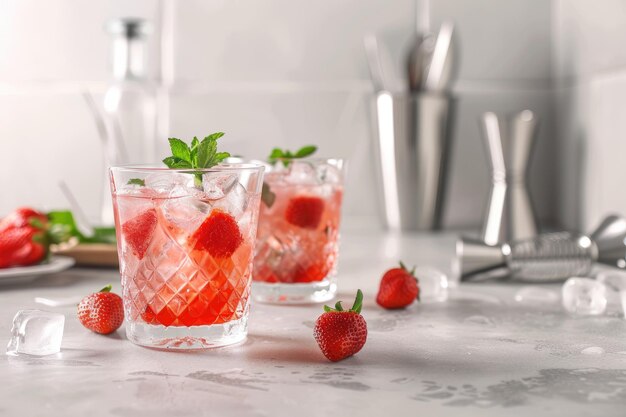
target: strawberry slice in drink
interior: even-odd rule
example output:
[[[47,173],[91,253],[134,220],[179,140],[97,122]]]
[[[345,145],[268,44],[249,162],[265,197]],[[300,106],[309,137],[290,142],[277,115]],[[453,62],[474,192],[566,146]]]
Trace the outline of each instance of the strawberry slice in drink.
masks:
[[[125,222],[122,226],[122,234],[126,243],[137,258],[142,260],[149,246],[157,224],[157,215],[155,209],[149,209]]]
[[[321,221],[324,210],[325,204],[321,198],[312,196],[297,196],[290,199],[284,215],[288,223],[306,229],[316,229]]]
[[[215,209],[211,213],[200,226],[192,236],[192,239],[195,243],[195,249],[200,251],[205,250],[215,258],[227,258],[231,256],[244,241],[236,221],[233,216],[219,209]]]

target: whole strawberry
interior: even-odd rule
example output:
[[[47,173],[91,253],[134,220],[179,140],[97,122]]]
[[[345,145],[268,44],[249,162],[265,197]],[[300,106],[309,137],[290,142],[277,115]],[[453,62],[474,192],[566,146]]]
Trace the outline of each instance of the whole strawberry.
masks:
[[[379,291],[377,295],[376,302],[381,306],[387,309],[400,309],[412,304],[417,298],[419,301],[419,289],[418,280],[414,275],[414,270],[408,271],[404,264],[400,261],[400,268],[394,268],[387,271],[381,279]]]
[[[353,355],[360,351],[366,342],[367,336],[367,324],[361,313],[363,297],[362,291],[358,289],[355,301],[351,309],[346,311],[342,308],[340,300],[336,304],[334,309],[324,305],[325,312],[317,319],[314,330],[314,336],[323,354],[330,360],[334,362],[338,361]]]
[[[89,295],[84,298],[78,306],[78,319],[86,328],[100,334],[110,334],[119,328],[123,322],[124,318],[123,303],[119,295],[110,292],[112,287],[108,285],[98,292]]]

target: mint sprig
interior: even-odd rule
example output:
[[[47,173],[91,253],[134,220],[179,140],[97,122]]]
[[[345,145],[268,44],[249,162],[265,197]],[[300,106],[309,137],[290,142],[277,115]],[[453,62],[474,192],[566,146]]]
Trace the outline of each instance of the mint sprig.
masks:
[[[307,145],[294,152],[288,150],[279,148],[274,148],[269,155],[268,160],[271,164],[275,164],[281,160],[286,168],[293,159],[299,159],[307,157],[311,155],[317,151],[317,147],[313,145]]]
[[[231,156],[229,152],[217,152],[217,140],[225,134],[222,132],[216,132],[206,137],[201,141],[196,137],[193,138],[190,145],[178,138],[170,138],[168,139],[172,155],[165,158],[162,161],[169,169],[185,169],[194,170],[207,169],[219,164],[225,159]],[[198,170],[195,174],[194,182],[197,187],[202,187],[202,172]],[[145,186],[145,181],[137,178],[132,178],[126,183]]]

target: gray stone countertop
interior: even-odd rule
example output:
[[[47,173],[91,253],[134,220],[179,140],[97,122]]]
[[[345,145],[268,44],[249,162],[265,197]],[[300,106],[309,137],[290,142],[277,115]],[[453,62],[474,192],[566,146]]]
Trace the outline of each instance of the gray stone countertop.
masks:
[[[78,323],[73,307],[51,308],[35,304],[34,297],[81,296],[112,282],[119,293],[119,276],[116,271],[76,268],[29,283],[0,286],[0,342],[8,341],[12,317],[18,309],[37,308],[65,313],[66,323],[61,353],[47,358],[0,356],[0,416],[175,416],[179,415],[244,416],[416,415],[483,416],[523,415],[626,416],[626,323],[612,303],[609,315],[593,318],[576,318],[566,315],[558,303],[534,305],[516,302],[514,297],[522,284],[500,283],[460,284],[445,303],[422,303],[401,311],[383,311],[373,301],[381,274],[401,257],[407,263],[434,266],[449,272],[453,257],[454,235],[397,236],[370,232],[348,232],[343,235],[339,274],[339,298],[350,303],[357,288],[364,290],[366,298],[363,313],[369,328],[368,340],[362,351],[352,358],[333,364],[323,357],[313,338],[313,323],[322,310],[320,305],[290,306],[253,304],[247,341],[237,346],[194,353],[165,352],[133,346],[125,337],[123,329],[108,337],[89,332]],[[560,291],[560,285],[545,285],[546,290]]]

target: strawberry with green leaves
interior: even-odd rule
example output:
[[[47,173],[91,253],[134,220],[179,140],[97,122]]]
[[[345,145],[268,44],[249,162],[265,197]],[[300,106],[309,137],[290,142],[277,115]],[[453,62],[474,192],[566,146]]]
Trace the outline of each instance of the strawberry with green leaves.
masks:
[[[418,280],[414,274],[415,267],[410,272],[401,261],[400,268],[393,268],[387,271],[382,277],[376,301],[381,307],[388,309],[399,309],[404,308],[413,303],[416,299],[419,300],[419,287]]]
[[[108,285],[98,292],[89,295],[82,299],[78,307],[77,315],[79,320],[83,326],[92,331],[101,334],[109,334],[115,331],[122,325],[124,318],[123,302],[120,296],[111,292],[112,286]]]
[[[45,214],[28,207],[23,207],[15,210],[6,217],[0,221],[0,268],[20,266],[28,266],[40,263],[47,258],[50,243],[58,243],[60,237],[51,233],[48,219]]]
[[[324,306],[325,312],[316,320],[314,331],[314,336],[323,354],[331,361],[335,362],[344,359],[357,353],[363,348],[367,338],[367,324],[361,313],[363,298],[363,293],[358,289],[354,305],[348,310],[344,310],[340,301],[336,303],[334,309],[328,306]]]

